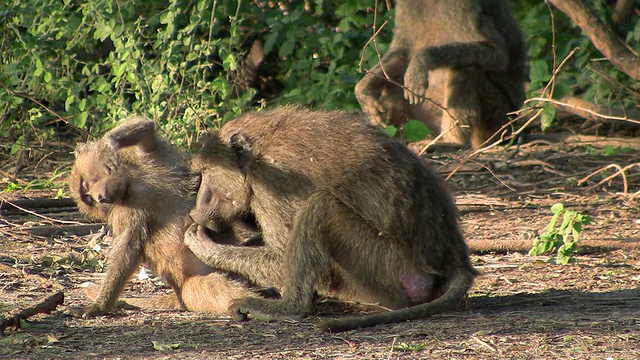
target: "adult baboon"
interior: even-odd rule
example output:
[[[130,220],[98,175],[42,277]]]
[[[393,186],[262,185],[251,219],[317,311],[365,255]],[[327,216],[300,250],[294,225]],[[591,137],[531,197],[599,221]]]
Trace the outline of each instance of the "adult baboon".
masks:
[[[400,125],[411,119],[417,119],[426,123],[432,130],[443,133],[443,142],[454,145],[478,147],[508,121],[507,113],[518,109],[525,99],[524,86],[526,47],[522,34],[510,11],[507,0],[396,0],[395,19],[392,42],[388,51],[382,58],[380,63],[371,69],[355,87],[355,93],[364,113],[374,122]]]
[[[179,308],[216,314],[226,314],[230,299],[253,294],[246,284],[225,273],[214,270],[197,259],[183,244],[184,219],[194,203],[195,191],[193,178],[180,155],[174,148],[156,136],[153,121],[140,117],[135,117],[116,127],[99,140],[78,145],[75,152],[76,158],[69,179],[70,192],[82,212],[92,218],[106,221],[112,229],[114,239],[106,274],[99,291],[92,304],[85,309],[72,309],[73,315],[94,316],[105,314],[112,309],[127,282],[140,263],[144,263],[174,289],[176,296],[163,296],[142,300],[126,299],[135,306],[161,308]],[[229,243],[239,242],[233,237],[217,236],[218,240]]]
[[[185,243],[203,261],[213,267],[240,274],[263,286],[279,286],[285,291],[281,301],[247,298],[235,300],[229,310],[236,320],[244,320],[248,313],[258,319],[277,319],[306,315],[311,308],[314,289],[322,294],[335,294],[338,298],[370,303],[376,302],[395,311],[325,322],[321,326],[324,330],[337,331],[422,317],[453,307],[465,294],[476,275],[468,256],[468,250],[458,225],[456,207],[441,180],[409,149],[360,117],[337,111],[328,112],[310,111],[292,106],[245,115],[226,124],[210,137],[192,163],[192,170],[202,173],[202,181],[191,216],[197,222],[186,230]],[[253,213],[261,227],[265,245],[259,248],[214,244],[203,233],[205,220],[213,223],[245,214]]]

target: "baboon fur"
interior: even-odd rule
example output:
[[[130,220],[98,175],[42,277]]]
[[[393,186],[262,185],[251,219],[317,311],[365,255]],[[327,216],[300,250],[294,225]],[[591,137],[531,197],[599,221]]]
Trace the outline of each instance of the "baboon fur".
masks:
[[[380,304],[395,311],[325,322],[320,325],[324,331],[338,331],[423,317],[454,307],[472,284],[476,272],[470,263],[467,247],[458,224],[456,208],[442,181],[426,164],[405,146],[359,116],[337,111],[312,111],[294,107],[284,107],[273,110],[251,113],[231,121],[210,136],[199,154],[192,159],[192,170],[202,174],[202,181],[191,216],[196,223],[186,230],[185,243],[203,261],[213,267],[244,275],[259,285],[280,287],[284,292],[282,300],[276,301],[247,297],[233,301],[230,311],[235,320],[244,320],[247,314],[263,320],[294,318],[306,315],[311,310],[314,291],[346,300]],[[201,225],[208,221],[222,221],[252,212],[262,228],[264,246],[256,248],[217,244],[208,240]]]
[[[388,52],[382,57],[381,62],[371,69],[355,87],[355,93],[363,111],[373,122],[400,125],[411,119],[421,120],[437,133],[443,133],[442,143],[459,147],[473,146],[477,148],[509,121],[507,113],[519,109],[525,98],[524,88],[526,53],[526,44],[519,28],[512,16],[507,0],[396,0],[393,36]]]
[[[226,313],[231,299],[255,294],[244,283],[223,272],[216,271],[199,260],[183,243],[184,219],[194,204],[195,192],[193,178],[180,154],[171,146],[156,136],[153,121],[140,117],[133,117],[107,133],[102,139],[78,145],[75,152],[75,161],[69,177],[70,192],[82,213],[91,218],[107,222],[114,235],[105,277],[91,305],[85,308],[72,310],[71,314],[86,317],[102,315],[113,309],[126,283],[141,263],[146,265],[175,291],[175,295],[161,296],[144,299],[126,299],[133,305],[144,308],[175,308],[221,315]],[[232,236],[218,236],[217,240],[236,244],[240,241]]]

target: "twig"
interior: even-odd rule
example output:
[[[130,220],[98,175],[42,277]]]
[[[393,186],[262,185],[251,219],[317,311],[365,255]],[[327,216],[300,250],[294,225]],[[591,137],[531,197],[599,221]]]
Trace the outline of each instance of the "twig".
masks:
[[[43,301],[29,308],[22,310],[15,315],[7,319],[3,318],[0,318],[0,337],[4,336],[4,330],[11,328],[18,329],[22,326],[20,324],[22,320],[40,313],[49,314],[56,309],[57,305],[62,305],[64,301],[64,292],[59,292],[50,296]]]
[[[62,220],[51,218],[26,209],[22,207],[18,206],[5,198],[1,194],[0,197],[0,201],[5,202],[10,204],[14,207],[22,211],[35,216],[55,223],[68,224],[79,224],[81,225],[82,223],[76,221],[72,221]]]

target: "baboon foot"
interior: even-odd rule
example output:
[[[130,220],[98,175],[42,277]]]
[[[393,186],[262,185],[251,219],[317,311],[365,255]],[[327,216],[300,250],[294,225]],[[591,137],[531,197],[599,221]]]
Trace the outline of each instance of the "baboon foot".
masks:
[[[105,308],[96,304],[91,305],[86,307],[68,307],[64,312],[65,315],[73,316],[74,317],[89,318],[106,315],[109,312]]]
[[[249,315],[253,318],[262,321],[287,320],[301,320],[307,313],[298,313],[297,311],[289,309],[285,306],[282,306],[283,302],[280,300],[270,300],[246,297],[246,298],[237,299],[232,301],[229,310],[230,316],[236,321],[246,321]]]
[[[270,287],[266,288],[263,288],[256,291],[257,294],[264,298],[269,299],[280,299],[281,295],[278,289],[274,287]]]
[[[369,93],[365,90],[360,91],[356,90],[356,97],[360,105],[363,112],[372,123],[380,124],[384,124],[383,114],[386,112],[384,107],[377,98],[377,97]]]

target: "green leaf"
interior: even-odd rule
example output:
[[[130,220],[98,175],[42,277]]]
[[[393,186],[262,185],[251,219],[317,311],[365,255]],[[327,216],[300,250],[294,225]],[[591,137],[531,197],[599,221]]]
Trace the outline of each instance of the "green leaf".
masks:
[[[237,67],[237,64],[236,57],[225,49],[221,49],[219,54],[223,64],[223,68],[227,71],[235,71]]]
[[[387,133],[390,137],[394,137],[398,132],[398,128],[396,126],[392,125],[389,125],[384,128],[385,133]]]
[[[292,37],[288,37],[286,41],[281,45],[279,50],[278,55],[280,58],[284,58],[291,53],[296,43],[296,38]]]
[[[530,63],[530,72],[529,76],[532,83],[541,83],[549,81],[551,78],[551,71],[550,73],[548,62],[544,60],[535,60]]]
[[[268,34],[265,39],[265,42],[263,50],[266,55],[270,52],[279,36],[279,32],[275,31]]]
[[[410,120],[405,124],[404,129],[404,134],[405,138],[411,142],[415,142],[423,140],[432,132],[430,130],[423,122],[415,120]]]
[[[160,341],[152,341],[152,345],[155,350],[162,351],[168,351],[176,349],[180,348],[181,342],[174,343],[170,344],[165,344],[164,342]]]
[[[540,118],[542,132],[546,130],[552,125],[556,115],[556,111],[551,104],[547,102],[547,103],[544,104],[543,110]]]
[[[75,96],[73,95],[69,95],[65,101],[65,111],[67,111],[68,112],[75,99]]]
[[[551,209],[552,213],[557,214],[559,214],[563,212],[564,210],[564,204],[560,203],[555,203],[557,204],[552,205]]]

